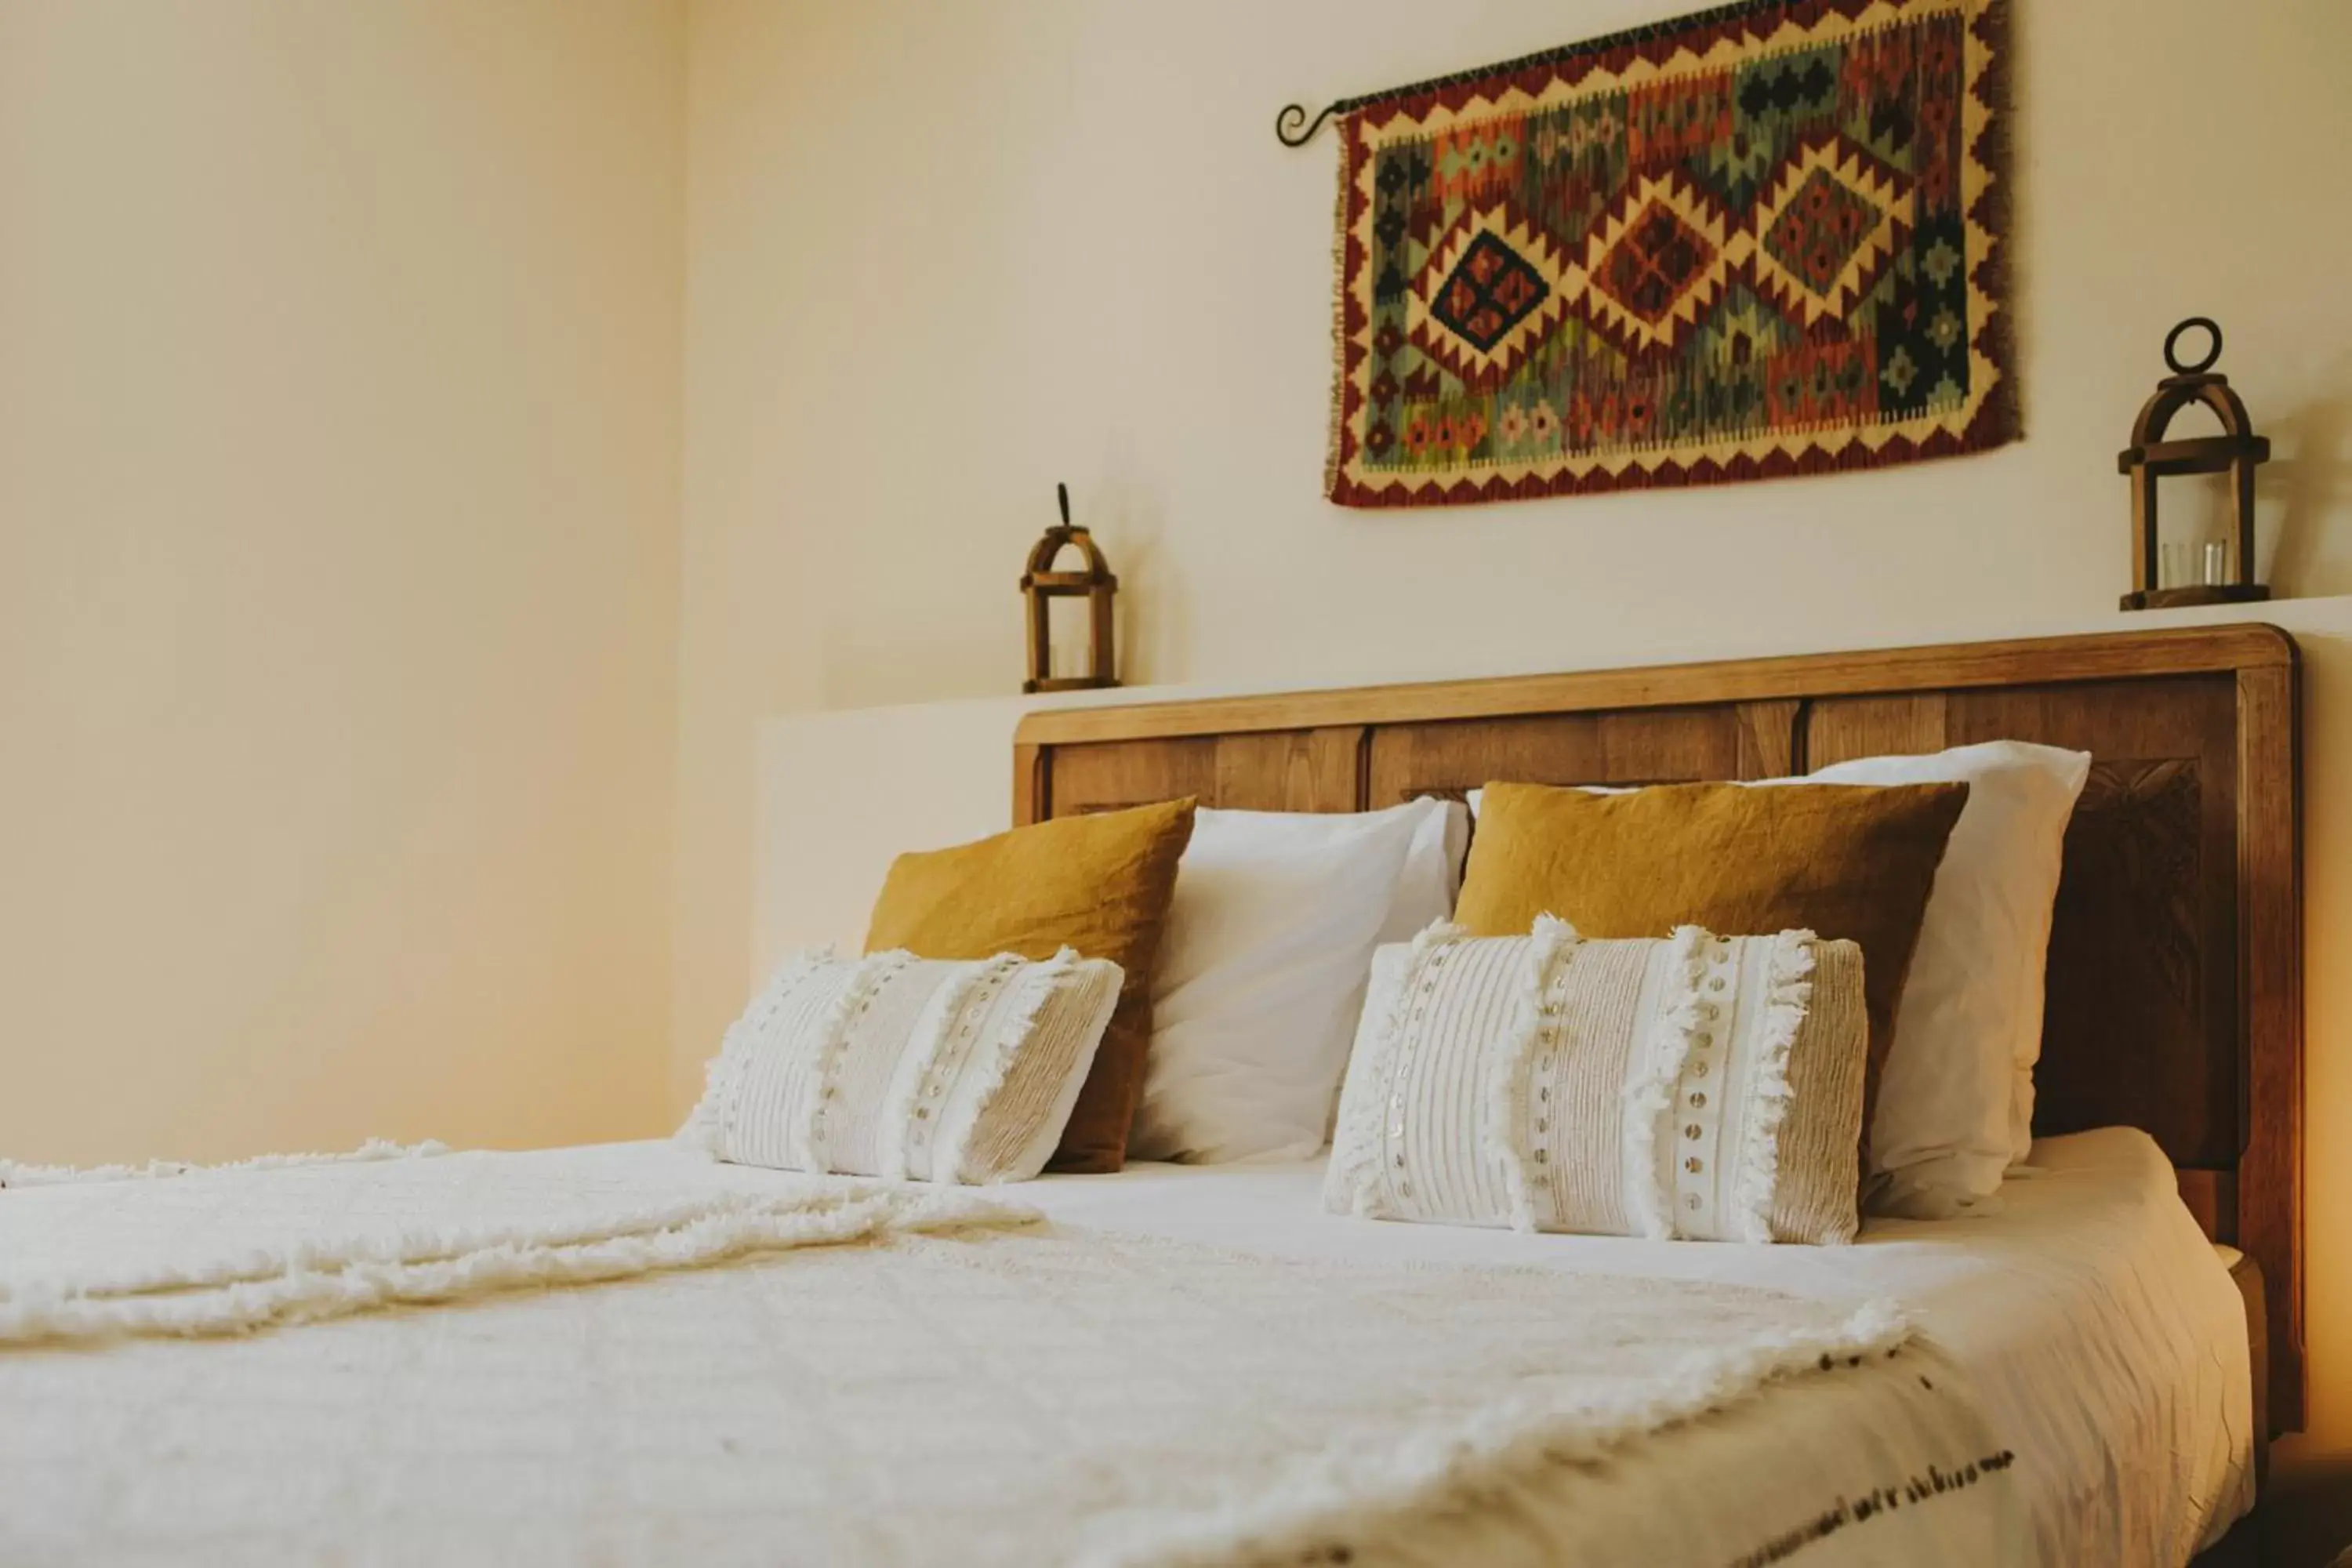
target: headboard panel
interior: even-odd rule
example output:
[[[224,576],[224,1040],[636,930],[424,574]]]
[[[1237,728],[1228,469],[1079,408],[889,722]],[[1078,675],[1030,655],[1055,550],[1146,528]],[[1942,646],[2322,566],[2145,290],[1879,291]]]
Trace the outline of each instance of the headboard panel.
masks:
[[[1376,727],[1369,738],[1369,805],[1384,807],[1423,795],[1458,793],[1496,778],[1541,783],[1558,779],[1624,785],[1741,777],[1744,754],[1737,704],[1604,712],[1441,721]]]
[[[1040,712],[1024,718],[1016,739],[1015,811],[1022,822],[1192,795],[1222,807],[1350,812],[1429,795],[1457,795],[1491,779],[1615,784],[1780,776],[1850,758],[2012,737],[2091,751],[2095,768],[2069,834],[2053,930],[2035,1129],[2046,1134],[2120,1122],[2147,1129],[2179,1168],[2182,1194],[2209,1234],[2253,1256],[2268,1282],[2271,1418],[2282,1429],[2299,1426],[2302,1398],[2300,892],[2296,651],[2284,632],[2243,626]]]

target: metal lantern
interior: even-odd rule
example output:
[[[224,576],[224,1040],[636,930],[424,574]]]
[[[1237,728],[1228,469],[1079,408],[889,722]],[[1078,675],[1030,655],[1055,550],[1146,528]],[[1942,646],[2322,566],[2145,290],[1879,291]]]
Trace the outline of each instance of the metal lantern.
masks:
[[[2221,353],[2222,337],[2219,326],[2208,318],[2191,318],[2178,324],[2165,340],[2164,357],[2173,374],[2162,380],[2134,424],[2131,445],[2119,454],[2119,470],[2131,479],[2135,554],[2135,589],[2120,600],[2125,611],[2267,600],[2270,589],[2252,581],[2254,552],[2254,468],[2270,457],[2270,441],[2253,432],[2245,406],[2222,375],[2210,371]],[[2187,561],[2169,584],[2162,569],[2158,499],[2158,481],[2169,476],[2221,473],[2232,476],[2233,539],[2205,541],[2200,561]],[[2165,435],[2175,415],[2190,404],[2202,404],[2219,418],[2223,435],[2168,441]],[[2195,328],[2210,334],[2210,349],[2203,359],[2189,366],[2175,355],[2179,337]],[[2234,569],[2229,558],[2234,542]]]
[[[1061,524],[1048,529],[1032,551],[1020,585],[1028,605],[1028,677],[1022,690],[1032,693],[1117,687],[1114,660],[1114,598],[1118,583],[1087,528],[1071,524],[1066,484],[1056,484]],[[1083,675],[1056,675],[1054,657],[1052,603],[1057,599],[1085,599],[1089,606],[1087,662]],[[1058,569],[1057,560],[1071,546],[1079,551],[1083,563],[1077,571]]]

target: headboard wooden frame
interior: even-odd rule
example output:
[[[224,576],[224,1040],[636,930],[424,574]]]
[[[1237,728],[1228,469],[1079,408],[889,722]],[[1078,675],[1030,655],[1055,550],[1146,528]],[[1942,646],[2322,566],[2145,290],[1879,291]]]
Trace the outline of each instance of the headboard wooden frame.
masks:
[[[2282,1431],[2302,1426],[2302,1040],[2298,658],[2293,640],[2275,626],[2244,625],[1041,711],[1021,721],[1014,749],[1017,823],[1182,796],[1229,808],[1353,811],[1465,791],[1495,778],[1570,784],[1776,777],[1860,755],[1921,752],[2004,736],[2091,751],[2094,772],[2070,830],[2053,938],[2035,1128],[2043,1134],[2120,1122],[2147,1129],[2179,1168],[2181,1194],[2210,1235],[2251,1255],[2266,1279],[2270,1424]]]

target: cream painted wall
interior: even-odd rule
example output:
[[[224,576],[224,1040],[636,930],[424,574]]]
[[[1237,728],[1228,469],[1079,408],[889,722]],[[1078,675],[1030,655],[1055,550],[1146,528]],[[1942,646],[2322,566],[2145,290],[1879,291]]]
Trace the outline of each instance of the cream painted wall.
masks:
[[[645,1133],[662,1125],[676,638],[685,15],[661,0],[207,1],[202,5],[9,0],[0,5],[0,1152],[72,1161],[346,1146],[369,1134],[534,1144]]]
[[[1437,8],[1406,0],[1039,0],[986,5],[696,0],[689,45],[688,245],[675,1041],[711,1041],[740,999],[749,901],[753,723],[775,712],[1007,692],[1018,683],[1017,564],[1066,479],[1124,580],[1130,679],[1343,681],[1450,667],[1491,671],[1703,655],[1744,646],[1967,637],[1996,621],[2070,619],[2110,610],[2126,577],[2123,488],[2113,464],[2174,320],[2202,311],[2224,321],[2230,370],[2280,454],[2263,476],[2264,531],[2275,579],[2303,594],[2351,591],[2352,205],[2337,200],[2352,108],[2334,77],[2352,44],[2352,8],[2336,0],[2266,0],[2218,15],[2207,0],[2076,0],[2021,5],[2018,255],[2028,441],[1993,454],[1876,474],[1414,513],[1349,513],[1318,499],[1328,387],[1332,138],[1287,153],[1270,135],[1274,110],[1672,13],[1675,0],[1468,0]]]

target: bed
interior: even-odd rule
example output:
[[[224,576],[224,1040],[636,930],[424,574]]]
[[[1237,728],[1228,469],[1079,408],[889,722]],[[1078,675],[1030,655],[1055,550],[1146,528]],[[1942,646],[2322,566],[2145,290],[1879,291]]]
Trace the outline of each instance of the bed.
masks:
[[[2089,751],[2095,763],[2069,830],[2051,945],[2037,1134],[2125,1124],[2147,1130],[2176,1167],[2182,1198],[2208,1236],[2250,1258],[2263,1279],[2268,1430],[2300,1430],[2303,1396],[2301,1140],[2302,1061],[2299,668],[2293,638],[2273,626],[2241,625],[1040,712],[1021,722],[1013,752],[1014,815],[1023,823],[1191,793],[1211,805],[1349,812],[1434,794],[1460,797],[1489,778],[1620,785],[1796,774],[1847,759],[2008,736]]]
[[[1321,1212],[1318,1165],[1136,1166],[1116,1176],[1048,1178],[958,1204],[876,1194],[872,1184],[719,1165],[671,1144],[358,1162],[16,1191],[0,1199],[0,1238],[13,1259],[257,1252],[331,1228],[410,1235],[667,1204],[768,1204],[829,1244],[738,1267],[659,1270],[592,1289],[509,1291],[452,1307],[381,1311],[218,1342],[160,1339],[0,1353],[0,1559],[14,1562],[2179,1562],[2218,1544],[2251,1503],[2266,1435],[2300,1424],[2300,1031],[2294,650],[2283,633],[2243,627],[1047,713],[1025,720],[1015,742],[1016,812],[1025,821],[1195,794],[1218,805],[1348,811],[1475,786],[1490,776],[1604,784],[1771,776],[1854,756],[2001,734],[2091,750],[2097,767],[2066,843],[2033,1161],[1998,1216],[1873,1223],[1845,1249],[1667,1243],[1371,1223]],[[1599,1388],[1538,1409],[1517,1389]]]

